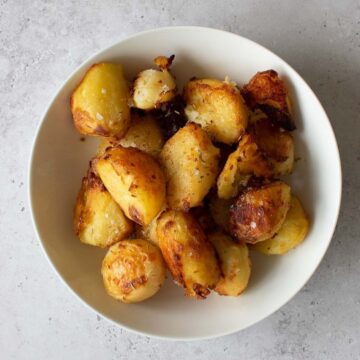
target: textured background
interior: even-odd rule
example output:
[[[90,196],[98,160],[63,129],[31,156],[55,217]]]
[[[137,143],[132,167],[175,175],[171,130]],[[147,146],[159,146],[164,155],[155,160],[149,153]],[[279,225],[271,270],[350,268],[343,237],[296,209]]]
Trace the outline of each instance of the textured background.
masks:
[[[12,1],[0,0],[0,130],[1,134],[0,169],[0,226],[1,240],[0,263],[0,350],[2,359],[88,359],[100,357],[108,359],[242,359],[360,359],[360,353],[360,225],[359,217],[360,169],[360,1],[196,1],[97,1]],[[137,31],[167,25],[200,25],[223,29],[243,35],[271,49],[295,67],[316,92],[328,113],[338,139],[342,160],[344,180],[342,209],[337,229],[329,250],[315,275],[293,300],[269,318],[240,333],[215,340],[189,343],[176,343],[154,340],[129,333],[108,323],[83,306],[66,288],[51,269],[42,253],[31,225],[27,200],[27,166],[35,129],[46,106],[66,77],[81,63],[96,51]]]

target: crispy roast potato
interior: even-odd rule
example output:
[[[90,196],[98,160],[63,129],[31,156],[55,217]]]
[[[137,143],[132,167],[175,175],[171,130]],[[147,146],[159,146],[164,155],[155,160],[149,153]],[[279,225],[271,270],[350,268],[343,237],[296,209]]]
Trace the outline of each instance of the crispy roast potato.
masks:
[[[148,225],[151,221],[165,205],[166,187],[165,178],[160,166],[153,157],[135,148],[125,148],[119,145],[112,148],[108,148],[103,155],[98,158],[95,162],[95,167],[103,183],[114,199],[120,206],[128,218],[143,226]]]
[[[249,281],[251,270],[251,263],[247,246],[246,244],[235,243],[229,236],[219,232],[217,232],[209,235],[209,240],[214,246],[220,260],[220,264],[222,275],[214,290],[221,295],[232,296],[239,296],[245,289]]]
[[[126,132],[130,124],[130,112],[128,104],[130,96],[128,87],[120,64],[102,63],[94,65],[89,69],[80,83],[71,96],[71,107],[74,123],[79,132],[86,135],[103,136],[112,136],[120,139]]]
[[[164,103],[169,101],[175,97],[177,91],[175,79],[168,70],[175,56],[168,58],[161,56],[154,59],[155,64],[159,67],[159,70],[149,69],[142,71],[138,74],[134,82],[133,89],[133,101],[136,108],[147,110],[158,108]]]
[[[292,136],[288,131],[284,131],[274,124],[267,118],[262,118],[251,125],[250,132],[254,137],[256,143],[263,152],[265,153],[268,160],[271,164],[273,168],[273,172],[275,176],[286,175],[292,173],[294,162],[294,140]]]
[[[246,134],[241,137],[241,139],[236,150],[230,154],[221,173],[220,174],[217,181],[218,194],[219,198],[228,199],[236,197],[241,187],[246,186],[251,176],[254,175],[258,177],[270,177],[272,174],[272,168],[270,164],[264,156],[262,152],[258,147],[254,140],[253,136]]]
[[[272,237],[278,232],[282,225],[289,209],[291,200],[290,187],[282,181],[276,181],[257,188],[248,188],[241,193],[234,204],[230,207],[230,217],[229,226],[231,235],[240,242],[245,242],[253,244],[262,241],[266,240]]]
[[[248,114],[246,106],[238,88],[231,82],[212,79],[195,79],[188,82],[184,88],[184,97],[187,104],[185,111],[188,120],[200,124],[210,135],[213,140],[229,144],[236,142],[244,131],[247,125],[248,118]]]
[[[119,145],[126,147],[133,147],[139,149],[148,154],[157,157],[159,154],[164,144],[164,139],[159,125],[156,120],[150,113],[143,116],[133,113],[131,116],[131,125],[125,136],[118,140],[111,138],[103,138],[99,146],[98,153],[100,155],[109,147]]]
[[[209,203],[209,207],[212,217],[214,220],[217,226],[218,226],[227,233],[229,230],[229,217],[230,207],[235,200],[236,199],[221,199],[214,195],[215,196],[211,196]]]
[[[283,255],[303,242],[309,230],[309,221],[304,209],[299,199],[292,195],[291,200],[290,208],[287,214],[284,222],[279,231],[270,239],[258,243],[253,246],[254,249],[266,255]]]
[[[81,242],[94,246],[105,247],[109,246],[129,236],[133,230],[133,225],[131,221],[127,219],[119,206],[113,199],[104,186],[100,178],[95,175],[93,171],[89,169],[87,176],[83,178],[81,188],[77,197],[74,215],[74,229]]]
[[[252,109],[258,107],[274,122],[283,128],[290,131],[295,129],[296,127],[293,121],[291,113],[291,104],[285,84],[279,77],[276,71],[272,70],[266,70],[268,71],[259,72],[250,80],[248,84],[243,87],[242,92],[248,106]]]
[[[167,191],[168,203],[171,208],[187,211],[192,207],[199,206],[203,199],[215,182],[218,171],[219,150],[214,146],[207,134],[199,125],[192,123],[188,123],[166,142],[160,154],[160,160],[165,170],[168,182],[167,187]]]
[[[154,295],[161,287],[165,279],[166,271],[165,265],[160,251],[157,247],[145,240],[140,239],[122,240],[110,247],[102,263],[102,267],[101,271],[105,288],[108,294],[116,299],[126,303],[134,303],[142,301]]]
[[[220,271],[213,247],[208,241],[201,227],[191,214],[179,211],[169,210],[162,213],[159,218],[157,224],[157,235],[159,240],[159,244],[166,263],[176,283],[185,288],[186,295],[200,299],[205,298],[215,286],[219,279],[220,275]]]

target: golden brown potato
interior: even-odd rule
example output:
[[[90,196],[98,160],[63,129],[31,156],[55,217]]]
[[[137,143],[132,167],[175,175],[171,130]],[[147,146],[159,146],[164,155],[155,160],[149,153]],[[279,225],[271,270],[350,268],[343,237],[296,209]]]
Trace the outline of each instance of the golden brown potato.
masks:
[[[229,216],[230,208],[231,204],[236,200],[232,199],[221,199],[216,196],[212,196],[209,203],[209,207],[212,217],[217,225],[223,230],[227,232],[229,231]]]
[[[251,176],[254,175],[258,177],[270,177],[272,174],[272,167],[264,156],[262,152],[258,147],[254,140],[253,136],[246,134],[241,137],[241,139],[236,150],[231,154],[229,156],[222,171],[219,176],[217,182],[218,194],[219,198],[228,199],[236,197],[241,187],[246,186]]]
[[[104,138],[99,145],[98,154],[101,154],[110,146],[120,145],[124,147],[133,147],[143,151],[144,152],[155,157],[158,156],[164,144],[164,139],[159,125],[155,119],[150,113],[143,116],[133,113],[131,116],[131,125],[125,136],[118,140],[111,138]]]
[[[138,74],[134,82],[133,91],[133,101],[136,108],[147,110],[158,108],[164,103],[169,101],[175,97],[177,91],[176,88],[176,83],[174,78],[168,70],[174,57],[167,58],[163,56],[159,56],[154,61],[159,68],[159,70],[149,69],[142,71]]]
[[[145,240],[139,239],[133,239],[131,240],[123,240],[110,247],[103,261],[101,271],[105,288],[108,294],[116,299],[126,303],[134,303],[142,301],[154,295],[161,287],[165,279],[166,269],[159,249],[155,246]]]
[[[129,98],[129,90],[120,64],[102,63],[94,65],[89,69],[80,83],[71,96],[71,109],[75,125],[79,132],[86,135],[105,136],[112,136],[120,139],[126,132],[130,124],[130,112],[128,104]]]
[[[209,240],[214,246],[220,260],[220,264],[222,275],[214,290],[221,295],[232,296],[239,296],[244,291],[248,284],[251,271],[251,263],[247,246],[246,244],[235,243],[230,237],[222,233],[219,232],[209,235]]]
[[[220,271],[213,247],[207,240],[205,235],[201,227],[190,214],[173,210],[169,210],[162,213],[158,219],[157,228],[157,233],[160,247],[166,263],[173,276],[175,282],[186,289],[186,295],[200,299],[205,298],[210,293],[210,289],[214,288],[220,276]]]
[[[198,125],[193,123],[189,123],[179,131],[165,143],[160,155],[160,160],[165,170],[168,182],[167,187],[167,191],[168,203],[171,208],[187,211],[192,207],[199,206],[203,199],[215,182],[218,171],[219,150],[214,146],[205,131]]]
[[[291,196],[290,195],[290,187],[282,181],[276,181],[257,188],[248,188],[240,194],[236,201],[230,208],[230,220],[229,224],[230,232],[239,242],[245,242],[253,244],[270,238],[279,231],[284,221],[290,205]]]
[[[291,112],[291,104],[285,84],[279,77],[276,71],[272,70],[267,70],[256,74],[242,90],[242,93],[248,106],[252,109],[258,107],[273,121],[283,128],[290,131],[295,129],[296,127],[292,119]]]
[[[287,214],[284,222],[279,231],[271,238],[256,244],[252,247],[256,250],[267,255],[283,255],[303,242],[308,232],[309,226],[309,221],[304,209],[299,199],[292,195],[291,200],[290,208]]]
[[[111,245],[129,236],[133,230],[133,225],[131,221],[127,219],[119,206],[113,199],[104,186],[101,180],[90,169],[86,177],[83,178],[81,188],[78,195],[75,207],[74,222],[75,233],[83,243],[95,246],[106,247]]]
[[[282,130],[274,124],[267,118],[262,118],[252,124],[249,131],[254,137],[256,143],[263,152],[265,153],[268,160],[271,164],[273,168],[273,172],[275,176],[286,175],[292,173],[294,162],[294,139],[290,133]]]
[[[217,141],[229,144],[236,142],[244,131],[247,125],[248,118],[248,114],[246,106],[238,88],[231,82],[212,79],[195,79],[188,82],[184,88],[184,97],[187,104],[185,111],[188,120],[199,124],[210,134],[211,138]]]
[[[165,178],[160,166],[153,157],[135,148],[126,148],[119,146],[107,149],[104,154],[97,159],[95,163],[95,167],[103,183],[114,199],[120,206],[128,218],[143,226],[148,225],[151,221],[165,205],[166,187]]]

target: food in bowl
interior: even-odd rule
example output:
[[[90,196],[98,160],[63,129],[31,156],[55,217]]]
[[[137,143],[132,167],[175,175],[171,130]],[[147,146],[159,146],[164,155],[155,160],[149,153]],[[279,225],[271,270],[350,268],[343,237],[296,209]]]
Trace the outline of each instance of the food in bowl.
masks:
[[[154,61],[158,69],[142,70],[131,84],[126,81],[121,65],[105,63],[96,64],[91,67],[71,97],[71,108],[75,126],[83,134],[100,137],[99,148],[82,183],[75,209],[74,221],[76,234],[83,243],[101,247],[110,246],[101,270],[105,287],[109,295],[125,303],[140,302],[156,294],[163,284],[166,266],[176,284],[184,288],[186,296],[203,300],[213,291],[225,296],[239,296],[247,287],[251,273],[250,249],[268,255],[282,255],[299,245],[305,238],[309,228],[308,217],[299,199],[292,194],[290,186],[278,177],[291,174],[294,166],[294,141],[291,132],[296,129],[291,110],[291,102],[285,83],[274,70],[259,72],[242,88],[226,77],[224,81],[211,78],[189,80],[180,94],[171,66],[174,57],[159,56]]]

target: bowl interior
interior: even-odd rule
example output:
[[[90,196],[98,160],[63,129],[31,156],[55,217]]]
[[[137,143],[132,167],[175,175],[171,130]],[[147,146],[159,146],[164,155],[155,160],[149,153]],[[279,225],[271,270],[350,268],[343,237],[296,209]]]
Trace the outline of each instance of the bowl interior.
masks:
[[[216,30],[189,27],[162,29],[141,33],[102,51],[79,68],[65,83],[51,104],[40,126],[34,146],[30,174],[30,192],[34,221],[40,238],[50,260],[59,274],[69,286],[83,301],[102,315],[127,328],[150,335],[174,338],[191,339],[217,336],[240,330],[264,318],[282,306],[304,285],[318,265],[328,246],[336,223],[340,201],[341,185],[341,174],[337,145],[327,117],[316,97],[297,73],[278,57],[262,47],[239,36]],[[300,197],[311,219],[311,229],[305,242],[285,256],[267,257],[252,253],[253,271],[250,284],[246,292],[238,298],[227,298],[212,294],[206,301],[197,301],[183,297],[183,290],[175,286],[170,279],[155,297],[137,305],[124,305],[110,298],[104,290],[100,273],[101,262],[105,251],[80,244],[73,232],[72,221],[74,202],[89,161],[95,152],[98,140],[90,137],[81,142],[81,135],[74,129],[69,108],[70,94],[90,64],[101,61],[115,61],[123,64],[128,79],[132,79],[137,72],[152,65],[151,60],[159,54],[176,54],[173,70],[180,87],[192,76],[223,78],[227,75],[239,84],[243,84],[258,71],[273,68],[286,79],[295,107],[295,118],[298,128],[295,132],[297,161],[294,173],[289,180],[295,193]]]

